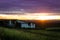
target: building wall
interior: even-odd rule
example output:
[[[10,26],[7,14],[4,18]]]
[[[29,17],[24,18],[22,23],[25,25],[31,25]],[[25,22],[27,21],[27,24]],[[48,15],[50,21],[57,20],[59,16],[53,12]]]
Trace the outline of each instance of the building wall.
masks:
[[[22,26],[20,27],[25,28],[30,28],[27,23],[24,23],[20,25]]]
[[[21,26],[23,28],[35,28],[35,24],[30,23],[30,25],[27,24],[29,23],[22,23]]]
[[[35,28],[35,24],[31,23],[30,26],[31,24],[31,28]]]

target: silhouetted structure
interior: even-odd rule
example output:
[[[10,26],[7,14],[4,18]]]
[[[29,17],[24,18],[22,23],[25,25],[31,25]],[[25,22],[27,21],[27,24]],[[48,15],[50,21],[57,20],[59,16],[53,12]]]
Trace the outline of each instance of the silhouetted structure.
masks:
[[[13,28],[35,28],[35,24],[33,23],[26,22],[19,20],[0,20],[0,26]]]

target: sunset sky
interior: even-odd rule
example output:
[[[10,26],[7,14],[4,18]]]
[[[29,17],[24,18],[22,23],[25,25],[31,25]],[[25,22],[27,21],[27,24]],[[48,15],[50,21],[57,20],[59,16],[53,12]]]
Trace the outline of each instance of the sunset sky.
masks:
[[[1,13],[5,12],[9,12],[7,11],[11,12],[11,11],[19,13],[20,12],[22,12],[27,13],[25,12],[32,13],[42,13],[40,12],[45,13],[51,13],[52,12],[53,13],[60,14],[60,0],[0,0],[0,11]]]
[[[14,18],[15,19],[16,18],[16,19],[22,19],[23,18],[23,19],[26,18],[26,19],[32,19],[33,20],[33,19],[38,19],[38,20],[48,20],[49,19],[50,20],[50,19],[59,19],[60,20],[60,0],[0,0],[0,20],[1,18],[4,19],[5,18],[5,19],[8,19],[11,18],[12,19]],[[18,14],[18,15],[14,15],[14,14]],[[6,14],[9,14],[9,15],[6,15]],[[2,16],[1,14],[3,14]],[[23,14],[21,15],[21,14]],[[20,14],[20,15],[19,15]],[[48,14],[48,15],[47,15]],[[9,16],[10,15],[10,16]]]

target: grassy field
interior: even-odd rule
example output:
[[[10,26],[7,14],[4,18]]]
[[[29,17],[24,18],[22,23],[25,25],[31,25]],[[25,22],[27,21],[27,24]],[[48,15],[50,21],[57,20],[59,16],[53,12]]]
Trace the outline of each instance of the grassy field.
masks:
[[[1,27],[0,28],[0,40],[60,40],[60,32],[59,31],[57,32],[58,31],[54,31],[42,30],[34,30],[22,29],[12,29]]]

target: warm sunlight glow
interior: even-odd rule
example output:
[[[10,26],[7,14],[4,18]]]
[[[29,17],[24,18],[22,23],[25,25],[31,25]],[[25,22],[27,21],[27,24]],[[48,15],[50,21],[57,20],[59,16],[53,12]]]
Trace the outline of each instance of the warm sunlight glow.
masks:
[[[36,19],[41,20],[59,20],[60,18],[60,16],[40,16]]]
[[[60,20],[60,15],[52,15],[44,13],[42,14],[43,13],[39,14],[35,13],[36,14],[31,14],[19,15],[12,15],[0,14],[0,19],[12,19],[25,20]]]

